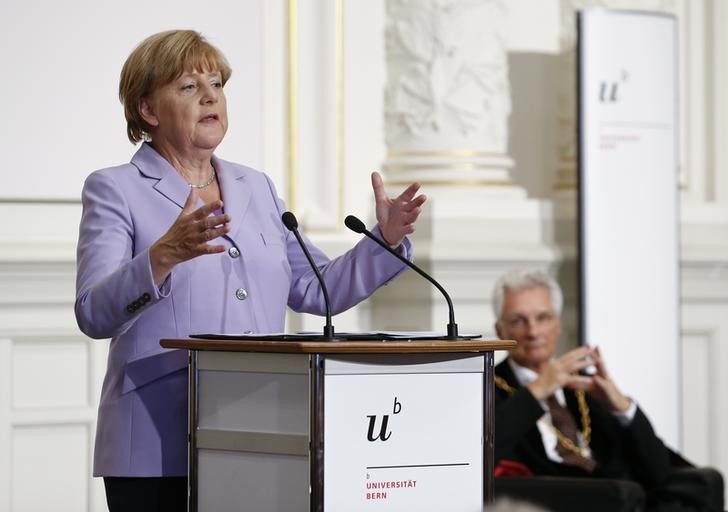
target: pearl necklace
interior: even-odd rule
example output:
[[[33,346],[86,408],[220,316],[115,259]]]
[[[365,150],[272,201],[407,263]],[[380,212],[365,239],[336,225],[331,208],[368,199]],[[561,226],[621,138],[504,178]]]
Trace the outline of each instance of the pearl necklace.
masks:
[[[212,173],[208,181],[202,184],[195,184],[188,182],[188,184],[190,188],[201,189],[205,188],[209,186],[215,181],[216,177],[216,173],[214,169],[213,169]]]

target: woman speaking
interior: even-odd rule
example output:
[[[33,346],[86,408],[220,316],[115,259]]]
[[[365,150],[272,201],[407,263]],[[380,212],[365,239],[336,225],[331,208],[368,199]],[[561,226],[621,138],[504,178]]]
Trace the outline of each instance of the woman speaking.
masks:
[[[286,305],[299,312],[325,314],[322,290],[300,247],[280,221],[285,208],[269,178],[259,171],[218,158],[214,153],[225,135],[228,123],[224,87],[232,72],[222,53],[195,31],[177,30],[156,34],[143,41],[129,56],[121,72],[119,92],[127,123],[127,135],[132,144],[142,143],[129,163],[94,172],[85,180],[77,259],[76,319],[81,330],[92,338],[112,338],[99,409],[93,475],[103,476],[110,510],[185,510],[187,462],[187,352],[160,348],[159,338],[180,338],[195,333],[270,333],[283,331]],[[305,241],[328,286],[334,314],[353,306],[404,270],[404,266],[367,238],[333,261]],[[420,185],[412,184],[395,200],[386,196],[380,175],[372,173],[377,222],[375,233],[410,259],[410,244],[404,237],[412,231],[426,197],[416,194]]]

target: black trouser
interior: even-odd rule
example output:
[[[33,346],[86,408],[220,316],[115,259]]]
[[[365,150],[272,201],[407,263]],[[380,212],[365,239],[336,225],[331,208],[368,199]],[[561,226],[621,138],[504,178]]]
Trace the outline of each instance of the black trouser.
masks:
[[[104,477],[107,501],[109,512],[185,512],[187,508],[187,477]]]

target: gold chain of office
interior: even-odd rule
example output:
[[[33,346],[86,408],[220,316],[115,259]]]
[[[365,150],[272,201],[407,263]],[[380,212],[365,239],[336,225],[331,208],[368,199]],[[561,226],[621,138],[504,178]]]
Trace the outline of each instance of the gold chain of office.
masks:
[[[591,424],[589,407],[586,401],[584,390],[575,390],[575,393],[581,418],[582,429],[581,434],[585,447],[581,448],[559,430],[551,424],[548,425],[553,431],[556,436],[559,443],[565,448],[582,457],[588,458],[588,448],[590,443],[591,433]],[[500,376],[494,376],[496,386],[511,395],[515,393],[515,389],[511,386]]]

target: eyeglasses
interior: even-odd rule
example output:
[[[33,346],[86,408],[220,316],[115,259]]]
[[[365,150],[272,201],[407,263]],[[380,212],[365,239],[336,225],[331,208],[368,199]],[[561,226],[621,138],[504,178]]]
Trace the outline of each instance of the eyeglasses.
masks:
[[[556,317],[555,313],[551,311],[545,311],[532,315],[524,315],[516,314],[506,319],[502,319],[501,322],[513,330],[523,329],[530,325],[539,327],[544,326],[549,326],[555,321]]]

